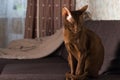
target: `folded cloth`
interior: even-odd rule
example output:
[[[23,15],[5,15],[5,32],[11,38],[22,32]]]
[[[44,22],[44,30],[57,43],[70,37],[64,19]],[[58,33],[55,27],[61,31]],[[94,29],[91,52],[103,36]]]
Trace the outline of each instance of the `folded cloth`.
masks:
[[[50,36],[45,37],[38,39],[25,39],[15,40],[10,43],[7,48],[3,49],[1,47],[0,52],[0,58],[16,59],[28,59],[39,58],[44,57],[51,54],[52,53],[57,49],[60,47],[63,42],[63,40],[62,29],[59,30],[54,34]]]
[[[39,45],[36,44],[41,44],[38,42],[41,42],[34,39],[21,39],[19,40],[14,40],[6,47],[9,49],[14,49],[12,50],[16,49],[14,50],[26,51],[34,49]]]

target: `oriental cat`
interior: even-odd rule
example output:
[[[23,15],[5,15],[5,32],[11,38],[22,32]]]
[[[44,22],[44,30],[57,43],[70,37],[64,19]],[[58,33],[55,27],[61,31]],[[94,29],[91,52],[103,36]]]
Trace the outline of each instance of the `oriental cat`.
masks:
[[[88,6],[87,5],[83,7],[79,10],[73,11],[68,10],[65,6],[62,10],[62,15],[64,24],[64,28],[63,32],[64,36],[64,41],[68,54],[68,61],[70,68],[70,72],[67,72],[66,75],[66,80],[86,80],[90,77],[95,78],[98,76],[99,70],[100,70],[103,63],[104,57],[104,48],[102,42],[100,38],[97,34],[92,31],[88,29],[84,26],[84,14]],[[75,66],[74,62],[74,58],[77,64]]]

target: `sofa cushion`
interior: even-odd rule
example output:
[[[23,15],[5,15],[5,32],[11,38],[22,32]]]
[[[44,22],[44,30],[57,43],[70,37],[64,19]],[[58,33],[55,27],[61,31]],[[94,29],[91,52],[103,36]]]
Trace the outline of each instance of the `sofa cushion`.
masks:
[[[55,74],[64,75],[65,73],[66,71],[67,73],[68,67],[66,63],[30,63],[22,64],[24,63],[19,63],[17,64],[7,64],[4,68],[2,72],[2,74],[35,74],[48,75],[53,74],[51,75]]]
[[[22,62],[14,63],[10,63],[6,65],[5,66],[3,70],[2,71],[1,75],[8,75],[10,76],[19,75],[19,76],[24,74],[24,75],[28,76],[27,75],[29,76],[31,74],[33,76],[38,76],[38,75],[42,77],[40,78],[39,76],[39,80],[64,80],[65,76],[65,74],[68,70],[69,72],[69,69],[67,61],[60,57],[55,57],[57,56],[51,57],[50,56],[42,59],[38,59],[40,60],[37,62],[32,61],[27,63],[28,62],[20,63]]]
[[[87,23],[86,21],[86,26],[90,29],[97,33],[101,38],[104,46],[105,50],[104,62],[102,67],[100,71],[100,73],[110,72],[109,68],[112,68],[113,72],[115,70],[115,66],[117,65],[113,65],[113,64],[117,62],[117,64],[120,63],[119,57],[115,55],[118,55],[120,51],[120,21],[88,21]],[[115,61],[116,58],[117,61]],[[120,67],[119,70],[120,72]],[[113,62],[114,59],[114,63]]]

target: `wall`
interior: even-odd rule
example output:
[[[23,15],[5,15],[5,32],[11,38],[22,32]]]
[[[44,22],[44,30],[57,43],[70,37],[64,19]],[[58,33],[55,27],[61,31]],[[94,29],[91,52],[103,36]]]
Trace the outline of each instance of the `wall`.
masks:
[[[76,9],[80,9],[82,6],[87,5],[88,5],[89,1],[90,0],[76,0]]]
[[[87,4],[88,4],[89,7],[88,10],[91,14],[92,15],[92,19],[95,20],[120,20],[120,14],[119,16],[120,12],[120,9],[119,11],[120,7],[120,0],[76,0],[76,9],[79,9],[79,7],[83,6]]]

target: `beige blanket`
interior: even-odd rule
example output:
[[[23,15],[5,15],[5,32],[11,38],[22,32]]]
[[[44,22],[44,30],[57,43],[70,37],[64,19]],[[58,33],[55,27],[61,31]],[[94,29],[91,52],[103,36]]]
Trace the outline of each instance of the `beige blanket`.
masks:
[[[7,48],[4,49],[0,48],[0,58],[16,59],[32,59],[44,57],[52,53],[58,48],[59,48],[63,41],[62,30],[63,29],[59,30],[54,34],[54,35],[46,37],[39,39],[27,39],[15,40],[10,43],[7,47]]]

